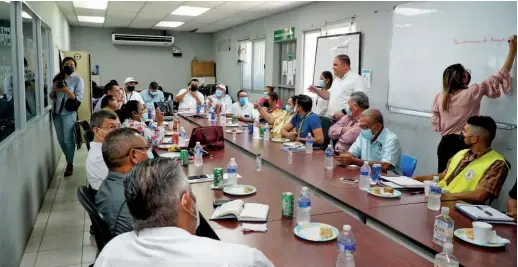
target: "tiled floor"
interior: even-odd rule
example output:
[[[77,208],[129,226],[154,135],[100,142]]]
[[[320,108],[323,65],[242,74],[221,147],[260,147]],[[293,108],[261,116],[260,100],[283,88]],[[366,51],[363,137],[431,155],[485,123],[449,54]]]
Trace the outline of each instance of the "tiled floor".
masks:
[[[86,184],[85,159],[86,161],[87,151],[84,145],[82,149],[76,152],[74,167],[74,174],[70,177],[64,178],[62,174],[65,163],[65,157],[62,156],[55,176],[47,192],[29,241],[26,247],[25,252],[20,267],[55,267],[59,266],[68,267],[87,267],[95,261],[97,250],[94,238],[89,234],[90,220],[84,209],[79,202],[76,195],[76,191],[78,186]]]

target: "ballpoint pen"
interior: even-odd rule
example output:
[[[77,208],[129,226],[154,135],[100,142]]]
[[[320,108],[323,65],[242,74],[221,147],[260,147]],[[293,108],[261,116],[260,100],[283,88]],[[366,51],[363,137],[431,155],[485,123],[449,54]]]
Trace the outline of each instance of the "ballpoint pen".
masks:
[[[485,213],[490,216],[493,216],[492,213],[491,213],[479,206],[476,206],[477,208]]]

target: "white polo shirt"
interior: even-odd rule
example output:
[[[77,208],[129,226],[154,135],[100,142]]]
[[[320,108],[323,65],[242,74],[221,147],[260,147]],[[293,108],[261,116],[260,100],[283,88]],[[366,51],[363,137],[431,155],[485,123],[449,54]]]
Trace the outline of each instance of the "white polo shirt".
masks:
[[[358,74],[350,70],[341,78],[335,77],[332,84],[331,88],[329,90],[329,94],[330,94],[327,111],[326,115],[331,116],[335,113],[340,111],[345,108],[345,105],[349,99],[351,93],[358,91],[365,91],[365,85],[362,77]]]
[[[87,180],[90,185],[94,190],[98,190],[102,183],[106,178],[108,174],[108,169],[103,158],[102,151],[102,143],[98,142],[90,142],[90,149],[88,152],[86,163],[85,165],[86,169]]]
[[[197,104],[195,97],[192,96],[190,92],[184,96],[182,100],[179,104],[179,111],[182,112],[187,112],[192,113],[196,112],[196,108]],[[205,104],[205,100],[203,94],[198,91],[196,91],[198,97],[201,102],[201,104]],[[181,89],[177,95],[176,96],[180,95],[186,92],[188,90],[186,89]]]
[[[145,104],[145,103],[140,94],[141,93],[134,91],[129,93],[125,91],[123,92],[124,96],[124,103],[127,103],[128,101],[135,100],[139,101],[141,104]]]
[[[254,105],[249,102],[244,106],[240,106],[242,105],[238,102],[236,102],[232,104],[231,108],[232,109],[227,111],[227,113],[231,113],[237,117],[241,116],[245,117],[245,115],[248,115],[255,120],[259,119],[259,114],[257,110],[254,109]]]

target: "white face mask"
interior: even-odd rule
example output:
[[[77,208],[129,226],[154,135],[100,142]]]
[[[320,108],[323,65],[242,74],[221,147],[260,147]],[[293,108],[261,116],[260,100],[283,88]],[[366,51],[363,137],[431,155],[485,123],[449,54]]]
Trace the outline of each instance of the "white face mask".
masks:
[[[191,216],[195,217],[197,221],[196,222],[196,228],[197,230],[200,224],[200,220],[199,211],[196,203],[194,203],[191,199],[192,204],[195,208],[195,214],[194,214],[185,208],[185,205],[184,207],[182,203],[182,205],[185,211],[189,213]]]

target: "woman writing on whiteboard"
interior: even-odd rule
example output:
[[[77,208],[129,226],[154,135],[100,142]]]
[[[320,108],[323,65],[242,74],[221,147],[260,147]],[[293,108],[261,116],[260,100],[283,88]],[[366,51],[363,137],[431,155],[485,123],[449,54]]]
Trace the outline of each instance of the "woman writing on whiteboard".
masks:
[[[481,101],[484,96],[491,98],[497,98],[501,96],[501,89],[507,95],[511,89],[511,82],[510,71],[513,65],[517,49],[517,38],[515,34],[509,40],[509,50],[507,58],[501,70],[497,73],[491,76],[480,84],[469,84],[471,77],[470,72],[464,68],[461,64],[454,64],[445,69],[443,73],[443,91],[436,95],[432,108],[432,125],[434,131],[441,132],[442,138],[437,148],[438,162],[438,172],[441,173],[446,169],[448,160],[460,150],[467,148],[461,133],[469,117],[479,115]]]

